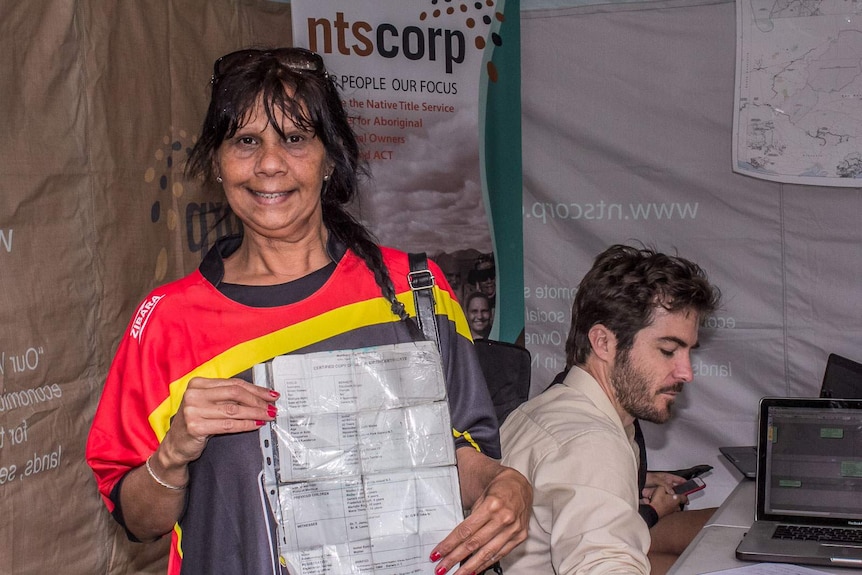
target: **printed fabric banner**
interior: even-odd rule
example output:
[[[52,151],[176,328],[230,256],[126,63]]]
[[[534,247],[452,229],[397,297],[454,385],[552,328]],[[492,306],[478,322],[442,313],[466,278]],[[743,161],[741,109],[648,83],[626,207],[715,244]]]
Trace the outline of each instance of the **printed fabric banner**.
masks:
[[[292,5],[294,43],[320,53],[339,87],[373,176],[356,209],[357,216],[372,229],[381,244],[413,252],[424,251],[442,267],[466,310],[468,301],[475,307],[474,337],[498,337],[499,329],[493,320],[497,302],[495,248],[489,223],[488,188],[483,169],[482,129],[489,82],[496,82],[499,73],[492,58],[494,47],[501,44],[502,3],[491,1],[459,4],[439,3],[434,0],[366,0],[347,3],[334,0],[293,0]],[[520,141],[513,137],[516,155],[520,152]]]

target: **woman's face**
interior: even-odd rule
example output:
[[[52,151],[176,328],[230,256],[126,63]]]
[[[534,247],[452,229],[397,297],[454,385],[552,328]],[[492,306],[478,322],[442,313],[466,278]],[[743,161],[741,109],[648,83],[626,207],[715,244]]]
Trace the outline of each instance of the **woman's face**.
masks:
[[[469,326],[473,337],[487,337],[490,331],[491,325],[491,311],[487,299],[480,297],[475,297],[470,300],[466,313]]]
[[[289,116],[279,117],[286,139],[282,139],[269,123],[260,99],[251,111],[247,122],[229,139],[224,140],[215,154],[214,167],[217,176],[221,177],[227,200],[236,216],[243,222],[246,234],[256,234],[265,238],[297,241],[319,231],[322,226],[322,214],[320,197],[324,179],[332,169],[322,142],[315,135],[296,126]]]

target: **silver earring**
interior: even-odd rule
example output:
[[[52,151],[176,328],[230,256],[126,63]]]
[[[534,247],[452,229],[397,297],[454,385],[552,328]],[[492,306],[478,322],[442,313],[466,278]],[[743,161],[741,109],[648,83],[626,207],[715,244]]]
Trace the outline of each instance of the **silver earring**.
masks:
[[[330,177],[330,175],[328,174],[323,177],[324,182],[325,181],[328,181]]]
[[[216,181],[219,183],[223,183],[223,180],[221,176],[217,176]]]

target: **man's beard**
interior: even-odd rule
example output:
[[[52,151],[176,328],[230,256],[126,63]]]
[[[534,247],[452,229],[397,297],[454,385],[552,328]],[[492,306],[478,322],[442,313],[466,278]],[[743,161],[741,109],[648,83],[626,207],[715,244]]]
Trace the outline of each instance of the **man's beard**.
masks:
[[[611,383],[616,393],[618,403],[627,412],[635,418],[655,423],[664,423],[670,419],[673,400],[668,401],[666,410],[661,410],[654,405],[655,395],[651,395],[648,377],[631,363],[629,350],[617,356],[613,371],[610,376]],[[673,386],[660,389],[659,394],[668,391],[681,391],[684,383],[678,383]]]

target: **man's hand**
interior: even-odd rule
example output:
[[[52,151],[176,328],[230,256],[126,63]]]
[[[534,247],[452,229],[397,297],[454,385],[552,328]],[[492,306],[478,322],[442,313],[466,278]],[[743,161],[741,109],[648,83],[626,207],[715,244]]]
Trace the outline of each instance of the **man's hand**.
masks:
[[[642,502],[653,507],[660,518],[681,510],[681,506],[685,505],[689,501],[686,495],[677,495],[673,493],[673,487],[685,482],[684,478],[665,472],[647,472],[645,486],[642,493]]]

